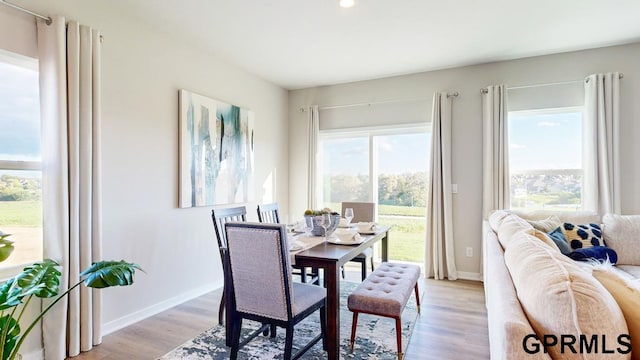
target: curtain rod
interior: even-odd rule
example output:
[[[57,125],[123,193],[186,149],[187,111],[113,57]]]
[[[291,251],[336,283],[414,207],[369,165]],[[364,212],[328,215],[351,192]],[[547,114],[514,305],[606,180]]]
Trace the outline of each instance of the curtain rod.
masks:
[[[400,99],[388,100],[373,102],[367,102],[347,104],[339,105],[325,106],[319,107],[319,110],[323,110],[332,109],[352,107],[361,106],[368,106],[382,104],[392,103],[411,102],[428,101],[432,99],[426,98],[410,98],[408,99]],[[447,93],[447,98],[454,97],[459,97],[458,91],[453,93]],[[298,112],[303,112],[308,111],[304,107],[300,107]]]
[[[576,80],[560,82],[548,83],[535,84],[529,85],[514,86],[510,87],[506,87],[507,90],[522,89],[526,88],[539,87],[549,86],[562,85],[577,83],[581,83],[584,81],[588,82],[588,78],[584,79],[586,80]],[[482,88],[481,91],[483,94],[488,92],[487,88]],[[619,79],[622,79],[624,75],[625,74],[621,73],[619,75]]]
[[[42,15],[22,7],[15,4],[10,3],[5,0],[0,0],[0,3],[13,8],[20,11],[27,13],[36,17],[45,20],[46,25],[50,25],[52,21],[51,17]]]

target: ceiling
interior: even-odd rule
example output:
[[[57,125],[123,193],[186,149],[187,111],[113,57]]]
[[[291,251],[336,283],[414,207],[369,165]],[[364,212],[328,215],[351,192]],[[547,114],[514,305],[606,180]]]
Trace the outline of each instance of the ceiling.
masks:
[[[356,0],[356,5],[349,9],[339,8],[337,0],[154,0],[123,0],[114,2],[123,12],[165,32],[169,31],[180,38],[213,53],[249,72],[288,89],[295,89],[385,77],[518,58],[614,45],[640,41],[640,0]]]

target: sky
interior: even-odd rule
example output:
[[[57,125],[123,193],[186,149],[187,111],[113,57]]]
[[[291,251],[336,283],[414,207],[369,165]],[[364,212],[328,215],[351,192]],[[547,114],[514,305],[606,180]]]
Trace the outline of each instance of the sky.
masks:
[[[536,114],[530,113],[510,113],[508,126],[510,147],[509,148],[509,165],[511,170],[562,169],[582,169],[582,112],[555,113],[557,114],[543,113]]]
[[[413,133],[409,134],[374,136],[378,154],[378,172],[385,174],[400,174],[427,171],[429,161],[430,145],[430,135],[426,133]],[[324,169],[330,169],[329,172],[333,174],[343,174],[347,175],[368,174],[369,158],[369,145],[367,136],[342,139],[324,139],[322,148],[323,154]]]
[[[0,61],[0,159],[7,160],[41,161],[39,98],[38,72]]]

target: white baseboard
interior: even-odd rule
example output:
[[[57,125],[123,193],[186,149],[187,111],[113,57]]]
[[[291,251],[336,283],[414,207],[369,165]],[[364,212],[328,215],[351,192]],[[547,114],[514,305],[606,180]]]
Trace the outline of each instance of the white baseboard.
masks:
[[[102,334],[107,335],[135,323],[173,307],[222,287],[223,285],[222,280],[197,288],[148,307],[142,310],[103,324],[102,329]]]
[[[20,354],[21,356],[21,360],[43,360],[44,358],[44,354],[43,349],[39,349],[25,354]]]
[[[457,273],[459,279],[468,280],[478,281],[482,281],[482,277],[480,273],[467,272],[463,272],[459,271]]]

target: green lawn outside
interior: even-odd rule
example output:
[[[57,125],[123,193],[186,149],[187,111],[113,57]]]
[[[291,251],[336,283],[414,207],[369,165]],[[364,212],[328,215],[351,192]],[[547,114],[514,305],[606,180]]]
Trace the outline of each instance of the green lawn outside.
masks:
[[[6,226],[10,225],[15,226],[41,226],[42,222],[42,207],[40,201],[0,201],[0,226]]]

